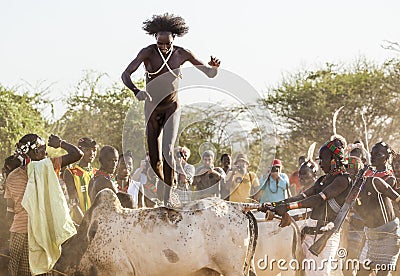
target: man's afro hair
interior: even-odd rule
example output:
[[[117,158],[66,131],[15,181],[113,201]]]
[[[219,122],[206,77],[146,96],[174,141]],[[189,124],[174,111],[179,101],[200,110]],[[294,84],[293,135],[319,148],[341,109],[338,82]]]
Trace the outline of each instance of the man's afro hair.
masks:
[[[174,35],[181,37],[187,33],[189,29],[186,25],[185,21],[182,17],[171,14],[166,13],[162,15],[155,15],[150,19],[143,22],[143,29],[148,33],[146,34],[155,35],[159,32],[170,32]]]

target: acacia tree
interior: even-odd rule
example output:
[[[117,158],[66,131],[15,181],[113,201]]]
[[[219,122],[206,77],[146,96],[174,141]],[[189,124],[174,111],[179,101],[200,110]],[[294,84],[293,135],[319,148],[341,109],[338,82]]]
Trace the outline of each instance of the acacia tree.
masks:
[[[362,112],[365,117],[368,130],[368,139],[371,144],[383,140],[398,148],[397,138],[400,130],[398,126],[400,115],[397,109],[399,105],[400,81],[400,64],[399,60],[392,59],[379,66],[365,60],[359,60],[355,65],[346,67],[332,64],[328,64],[322,69],[315,71],[305,71],[297,73],[286,78],[275,88],[271,89],[263,101],[264,106],[277,116],[280,132],[281,145],[278,156],[285,160],[289,160],[289,167],[293,169],[298,165],[295,161],[299,155],[306,155],[308,145],[315,141],[320,145],[332,136],[332,119],[334,111],[340,107],[344,106],[338,117],[337,124],[337,132],[342,135],[350,142],[361,139],[364,141],[364,127],[361,115]]]
[[[124,128],[124,123],[128,126],[125,130],[128,141],[135,141],[128,144],[135,146],[129,148],[134,154],[142,150],[144,141],[137,138],[144,136],[144,126],[143,103],[136,100],[133,92],[120,84],[115,83],[107,86],[103,84],[107,74],[101,74],[94,72],[88,72],[77,85],[75,91],[66,99],[67,111],[53,126],[57,133],[62,133],[63,138],[76,144],[80,137],[90,137],[97,141],[100,146],[109,145],[113,146],[122,152],[122,140]],[[142,80],[135,83],[139,87],[143,87],[144,83]],[[124,122],[126,118],[129,122]],[[129,110],[129,116],[127,116]]]
[[[1,162],[8,156],[14,152],[15,148],[14,146],[19,139],[24,135],[30,133],[36,133],[40,135],[45,135],[45,121],[42,117],[40,108],[37,106],[48,104],[47,100],[43,97],[43,93],[35,93],[33,94],[28,92],[20,93],[12,89],[6,88],[0,85],[0,158]]]
[[[223,153],[231,154],[244,153],[248,154],[253,171],[257,171],[259,164],[267,162],[265,156],[272,156],[275,148],[275,129],[267,127],[272,125],[271,118],[259,109],[259,106],[246,106],[232,105],[212,104],[200,105],[198,104],[186,109],[182,112],[180,127],[178,145],[188,147],[192,153],[189,162],[193,164],[199,163],[201,159],[201,155],[204,150],[211,149],[215,151],[216,155],[216,164],[219,164],[219,159]],[[268,145],[264,142],[268,140]]]

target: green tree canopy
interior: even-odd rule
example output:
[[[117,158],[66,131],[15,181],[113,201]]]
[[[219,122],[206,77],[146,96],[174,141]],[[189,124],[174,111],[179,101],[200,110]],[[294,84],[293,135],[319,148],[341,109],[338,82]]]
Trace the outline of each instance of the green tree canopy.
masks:
[[[15,148],[14,146],[23,135],[30,133],[36,133],[43,136],[46,133],[45,128],[45,122],[41,115],[41,111],[37,106],[48,103],[44,98],[42,93],[37,93],[31,96],[29,92],[19,93],[13,89],[6,88],[0,85],[0,160],[3,160],[14,152]]]
[[[122,135],[126,117],[129,109],[128,125],[129,129],[128,140],[134,140],[136,143],[128,143],[136,145],[134,148],[128,148],[135,153],[143,150],[144,140],[136,140],[140,137],[144,137],[144,126],[143,103],[138,101],[135,97],[134,93],[125,87],[118,83],[104,86],[102,81],[107,75],[94,72],[88,72],[78,84],[74,92],[66,99],[67,109],[66,113],[57,121],[53,125],[53,131],[60,134],[66,140],[76,145],[79,138],[86,137],[93,138],[100,146],[109,145],[114,146],[122,154]],[[135,83],[139,87],[144,87],[144,82],[140,81]]]
[[[280,133],[280,147],[277,155],[284,160],[288,160],[292,169],[297,165],[297,158],[301,155],[306,155],[308,146],[315,141],[319,146],[323,143],[333,134],[332,125],[332,118],[334,113],[340,106],[344,106],[338,117],[337,124],[337,133],[343,135],[349,143],[361,139],[365,144],[364,133],[364,127],[361,115],[363,112],[368,130],[368,139],[371,144],[383,140],[394,146],[398,146],[396,138],[399,134],[399,123],[400,115],[397,109],[400,99],[400,60],[390,60],[379,66],[362,59],[352,66],[343,66],[328,64],[322,69],[315,71],[305,71],[294,74],[286,78],[277,87],[270,90],[268,96],[263,100],[263,104],[277,116]]]

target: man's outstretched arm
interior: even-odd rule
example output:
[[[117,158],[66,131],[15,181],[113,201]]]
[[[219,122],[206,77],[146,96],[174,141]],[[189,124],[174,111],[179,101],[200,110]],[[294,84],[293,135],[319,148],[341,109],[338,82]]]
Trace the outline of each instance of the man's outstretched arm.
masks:
[[[216,58],[211,56],[211,58],[208,64],[210,67],[207,66],[202,62],[195,57],[190,51],[186,50],[189,58],[186,60],[190,62],[195,66],[201,71],[206,74],[209,78],[213,78],[217,75],[218,69],[218,68],[220,65],[220,61]]]

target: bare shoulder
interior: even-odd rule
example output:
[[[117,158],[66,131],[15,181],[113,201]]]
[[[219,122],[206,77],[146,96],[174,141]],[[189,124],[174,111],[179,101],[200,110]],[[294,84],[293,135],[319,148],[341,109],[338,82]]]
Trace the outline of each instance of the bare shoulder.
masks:
[[[174,46],[175,50],[177,53],[178,54],[184,57],[188,58],[193,56],[192,52],[189,50],[179,46]]]
[[[152,45],[150,45],[140,50],[139,54],[138,55],[143,57],[141,58],[147,58],[153,54],[154,54],[155,50],[155,46],[156,47],[153,43]]]

